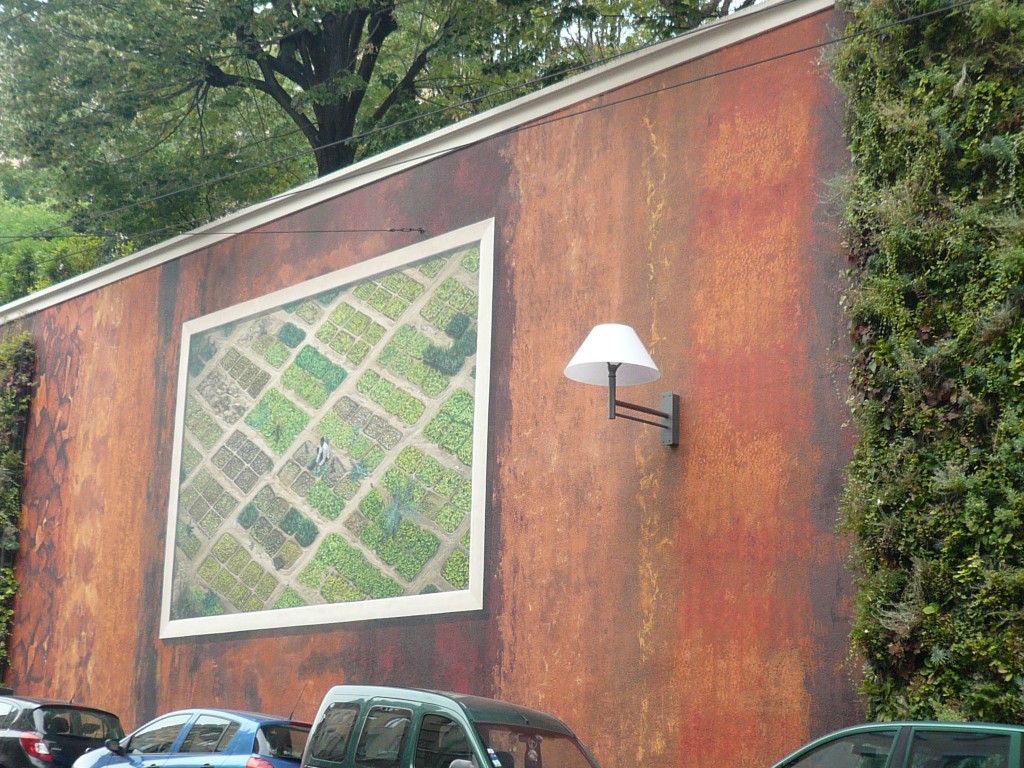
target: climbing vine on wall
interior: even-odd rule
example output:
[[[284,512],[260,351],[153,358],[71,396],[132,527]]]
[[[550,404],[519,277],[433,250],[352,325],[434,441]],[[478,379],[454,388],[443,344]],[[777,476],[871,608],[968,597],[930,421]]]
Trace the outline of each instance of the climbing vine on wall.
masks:
[[[864,662],[863,688],[872,718],[944,718],[1024,722],[1024,210],[1024,6],[1013,0],[845,0],[852,32],[860,32],[836,55],[835,78],[847,96],[853,169],[846,194],[852,276],[847,300],[854,350],[851,403],[859,433],[844,499],[845,521],[856,536],[854,564],[858,590],[852,641],[856,655]]]
[[[18,549],[18,532],[21,510],[21,485],[24,461],[24,440],[33,388],[35,352],[28,333],[12,336],[0,342],[0,667],[9,663],[8,640],[12,625],[14,600],[17,590],[13,562]]]

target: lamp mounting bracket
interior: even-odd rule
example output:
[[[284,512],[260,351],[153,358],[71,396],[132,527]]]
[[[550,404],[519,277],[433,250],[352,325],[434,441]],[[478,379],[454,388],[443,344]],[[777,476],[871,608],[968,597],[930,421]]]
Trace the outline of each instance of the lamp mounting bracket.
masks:
[[[621,363],[608,363],[609,389],[609,419],[622,418],[658,427],[662,430],[661,445],[675,446],[679,445],[679,395],[670,391],[662,394],[660,410],[627,402],[616,398],[616,373]],[[620,408],[647,415],[657,417],[657,421],[626,413],[620,412]]]

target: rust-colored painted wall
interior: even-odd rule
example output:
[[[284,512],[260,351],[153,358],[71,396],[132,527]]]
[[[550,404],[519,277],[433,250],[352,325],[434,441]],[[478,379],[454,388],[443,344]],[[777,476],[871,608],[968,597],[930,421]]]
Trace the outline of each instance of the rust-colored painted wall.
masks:
[[[860,718],[846,659],[846,543],[835,534],[836,499],[849,452],[839,304],[843,255],[825,186],[846,162],[836,97],[815,50],[777,58],[825,39],[836,16],[825,12],[581,105],[608,107],[504,135],[290,216],[273,229],[423,227],[433,235],[494,216],[496,244],[485,609],[479,612],[161,641],[157,638],[180,328],[184,321],[410,244],[418,233],[267,235],[232,239],[40,312],[27,320],[39,348],[39,387],[30,423],[19,600],[8,683],[25,693],[68,696],[119,711],[129,726],[179,705],[217,704],[312,715],[326,687],[340,682],[383,682],[476,692],[550,710],[569,721],[607,766],[766,766],[809,737]],[[650,427],[605,419],[604,390],[565,380],[561,370],[592,324],[611,320],[636,326],[663,371],[662,382],[620,392],[624,399],[653,404],[663,389],[682,395],[682,444],[668,450]]]

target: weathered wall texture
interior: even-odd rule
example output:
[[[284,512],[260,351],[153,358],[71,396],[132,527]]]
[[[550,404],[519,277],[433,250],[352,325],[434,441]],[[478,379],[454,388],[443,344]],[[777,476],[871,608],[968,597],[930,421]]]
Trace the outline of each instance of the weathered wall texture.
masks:
[[[39,385],[29,432],[21,581],[9,682],[20,692],[67,696],[116,710],[129,726],[175,706],[217,704],[312,716],[325,688],[339,682],[381,682],[488,694],[552,711],[572,724],[606,767],[766,766],[810,736],[859,719],[846,659],[846,544],[835,532],[836,498],[848,455],[839,303],[842,252],[825,185],[843,167],[845,152],[835,95],[815,50],[778,58],[826,39],[837,18],[826,12],[608,94],[546,122],[438,159],[286,218],[273,229],[422,227],[433,235],[494,216],[496,243],[485,608],[483,612],[161,641],[157,638],[180,329],[184,321],[409,244],[418,233],[277,235],[235,238],[38,313],[25,321],[39,347]],[[660,383],[619,392],[623,399],[654,405],[661,390],[676,389],[682,396],[682,439],[677,449],[664,448],[651,427],[605,418],[604,390],[567,381],[561,371],[592,324],[621,321],[635,326],[664,373]]]

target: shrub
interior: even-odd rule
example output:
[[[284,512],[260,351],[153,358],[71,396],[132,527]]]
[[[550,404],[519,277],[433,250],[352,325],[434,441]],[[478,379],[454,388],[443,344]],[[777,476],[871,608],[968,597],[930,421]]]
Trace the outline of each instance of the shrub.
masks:
[[[241,546],[237,540],[231,534],[224,534],[217,542],[214,546],[212,551],[215,557],[222,563],[227,562],[230,558]]]
[[[461,266],[469,272],[475,273],[479,270],[480,258],[480,251],[479,247],[472,247],[463,257],[461,261]]]
[[[277,338],[288,347],[294,349],[298,347],[306,338],[306,332],[291,322],[286,322],[279,330],[277,334]]]
[[[442,569],[442,575],[445,580],[458,589],[464,589],[468,588],[469,571],[469,559],[467,554],[461,550],[455,550],[445,563]]]
[[[443,374],[450,376],[456,375],[461,369],[465,361],[465,357],[452,348],[443,348],[435,346],[431,346],[424,354],[423,359],[425,363]]]
[[[247,530],[251,528],[256,522],[259,516],[259,511],[251,501],[243,509],[239,515],[238,520],[238,524],[243,528]]]
[[[375,371],[368,370],[360,377],[357,383],[357,391],[361,394],[368,395],[378,384],[381,378]]]
[[[425,457],[416,470],[417,478],[427,486],[433,488],[438,482],[443,474],[444,468],[437,460],[432,457]]]
[[[308,425],[309,415],[299,408],[278,390],[272,388],[266,392],[257,405],[245,418],[245,422],[261,433],[272,450],[279,455],[284,453],[294,440]]]
[[[361,340],[358,340],[350,347],[347,353],[347,357],[353,364],[357,365],[361,364],[369,352],[370,346],[365,342]]]
[[[465,314],[460,312],[455,314],[446,326],[444,330],[449,337],[455,340],[460,339],[470,326],[471,322],[470,318]]]
[[[418,270],[429,278],[433,278],[437,276],[443,268],[447,261],[447,258],[443,257],[435,257],[419,265]]]
[[[339,496],[324,482],[318,479],[311,488],[307,495],[307,499],[313,507],[317,509],[323,517],[329,520],[334,520],[339,517],[345,506],[345,501]]]
[[[286,534],[294,536],[297,542],[304,547],[308,547],[312,544],[319,532],[319,530],[315,524],[296,509],[292,507],[285,516],[280,525],[281,530]]]
[[[299,352],[294,364],[323,383],[329,392],[334,391],[344,380],[347,376],[347,372],[344,368],[333,363],[325,356],[312,346],[307,345]]]
[[[219,573],[221,566],[214,557],[207,557],[200,566],[198,573],[200,577],[208,583],[212,583],[218,573]]]
[[[275,609],[300,607],[307,606],[306,602],[297,591],[290,587],[287,587],[274,605]]]
[[[318,409],[325,404],[329,396],[329,392],[322,382],[306,371],[302,370],[293,364],[286,370],[281,379],[283,385],[297,394],[301,400],[314,408]]]
[[[453,350],[465,357],[469,357],[476,354],[477,348],[477,334],[476,330],[471,329],[460,336],[453,346]]]
[[[345,329],[357,337],[361,336],[367,329],[372,321],[364,312],[355,311],[345,325]]]
[[[280,342],[275,342],[264,352],[264,357],[270,365],[277,369],[281,368],[290,357],[291,353],[289,347]]]
[[[449,533],[455,532],[461,524],[465,516],[466,512],[451,504],[444,506],[440,514],[437,519],[438,524]]]
[[[373,281],[365,281],[356,286],[353,291],[353,295],[363,301],[368,301],[375,291],[377,286]]]
[[[410,445],[403,448],[396,460],[396,466],[405,472],[411,473],[415,472],[423,458],[422,450]]]
[[[337,326],[344,326],[345,324],[355,311],[355,309],[350,305],[343,302],[333,311],[329,317],[329,321]]]
[[[383,512],[385,505],[385,500],[377,490],[373,489],[360,501],[359,506],[360,511],[363,515],[372,520],[378,518]]]

